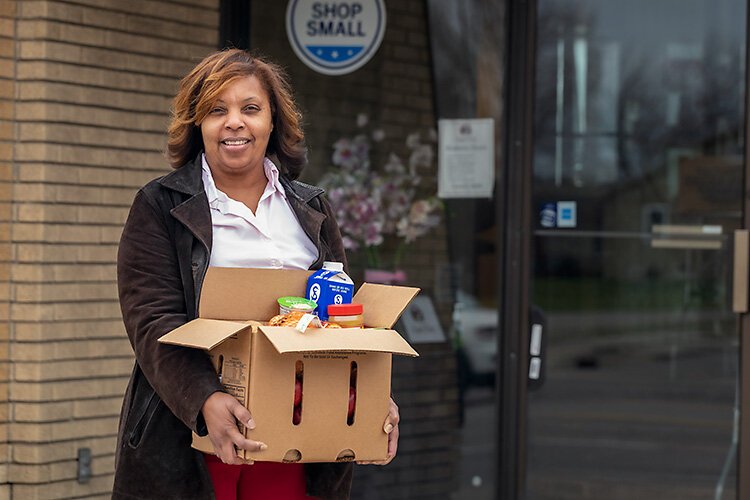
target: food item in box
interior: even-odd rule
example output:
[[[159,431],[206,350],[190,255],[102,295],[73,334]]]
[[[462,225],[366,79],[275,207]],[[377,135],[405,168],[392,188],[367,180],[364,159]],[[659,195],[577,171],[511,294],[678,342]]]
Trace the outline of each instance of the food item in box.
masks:
[[[352,421],[353,423],[354,411],[356,403],[356,391],[354,387],[350,385],[349,390],[349,396],[348,405],[347,420],[350,424],[350,426]]]
[[[321,321],[321,324],[322,328],[338,329],[343,328],[338,324],[333,322],[327,321]]]
[[[333,322],[339,325],[343,328],[364,328],[363,304],[351,303],[349,304],[330,304],[327,309],[329,321]]]
[[[280,314],[285,314],[294,311],[299,311],[305,313],[313,313],[317,306],[317,305],[314,301],[301,297],[286,296],[278,298],[278,301]]]
[[[301,374],[298,374],[295,379],[294,403],[293,412],[293,425],[299,425],[301,418],[302,389],[303,388]]]
[[[293,327],[301,333],[304,333],[309,326],[317,327],[321,327],[321,323],[317,316],[309,313],[304,313],[300,311],[293,311],[286,314],[281,314],[274,317],[269,321],[269,326],[282,326]]]
[[[356,363],[352,363],[350,375],[349,394],[347,413],[347,424],[352,425],[354,421],[356,404],[357,371],[357,367]]]
[[[308,313],[304,313],[300,311],[292,311],[285,314],[280,314],[275,316],[269,320],[269,326],[286,326],[295,328],[304,333],[307,327],[310,326],[321,328],[341,328],[340,325],[327,321],[321,321],[316,317]]]
[[[301,361],[296,362],[295,381],[293,401],[293,412],[292,421],[293,425],[300,425],[302,418],[303,386],[304,378],[303,365]],[[347,412],[347,424],[352,425],[354,421],[356,405],[357,391],[356,387],[357,383],[357,367],[356,363],[352,363],[350,378],[349,392]]]
[[[298,406],[301,404],[302,396],[302,385],[301,381],[298,377],[295,381],[294,406]]]
[[[293,450],[288,450],[282,460],[283,463],[293,463],[298,462],[302,458],[301,454],[298,450],[292,449]]]
[[[295,327],[306,313],[301,311],[292,311],[287,313],[274,316],[269,322],[269,326],[288,326]]]
[[[321,320],[328,320],[328,315],[327,308],[329,304],[346,304],[351,302],[354,292],[354,284],[350,277],[343,270],[343,265],[337,266],[331,266],[332,263],[327,263],[329,268],[324,268],[315,272],[308,278],[306,292],[306,297],[316,303],[318,307],[318,314]]]

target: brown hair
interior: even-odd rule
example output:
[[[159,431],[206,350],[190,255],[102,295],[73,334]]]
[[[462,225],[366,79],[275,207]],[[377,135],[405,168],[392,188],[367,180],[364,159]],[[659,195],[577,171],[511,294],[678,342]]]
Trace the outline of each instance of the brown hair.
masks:
[[[294,100],[285,72],[280,66],[239,49],[227,49],[207,56],[181,81],[179,90],[174,99],[171,122],[168,129],[167,155],[172,168],[178,168],[193,159],[204,147],[199,123],[205,118],[218,97],[228,85],[240,78],[256,76],[269,96],[273,124],[273,128],[266,151],[266,155],[276,155],[281,173],[296,180],[306,163],[306,150],[301,122],[301,115]]]

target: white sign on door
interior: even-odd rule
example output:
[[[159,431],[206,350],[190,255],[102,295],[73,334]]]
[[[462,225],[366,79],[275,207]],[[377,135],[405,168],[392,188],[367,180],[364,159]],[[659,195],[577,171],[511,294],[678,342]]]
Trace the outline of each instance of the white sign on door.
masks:
[[[486,119],[442,119],[438,121],[439,154],[438,161],[438,197],[443,198],[491,198],[494,186],[494,119]]]

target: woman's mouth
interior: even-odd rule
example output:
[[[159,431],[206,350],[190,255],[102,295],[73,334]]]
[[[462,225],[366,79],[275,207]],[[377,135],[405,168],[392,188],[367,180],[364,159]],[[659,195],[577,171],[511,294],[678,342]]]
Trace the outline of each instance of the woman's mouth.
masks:
[[[249,139],[225,139],[221,141],[221,143],[228,146],[241,146],[246,144],[250,142]]]

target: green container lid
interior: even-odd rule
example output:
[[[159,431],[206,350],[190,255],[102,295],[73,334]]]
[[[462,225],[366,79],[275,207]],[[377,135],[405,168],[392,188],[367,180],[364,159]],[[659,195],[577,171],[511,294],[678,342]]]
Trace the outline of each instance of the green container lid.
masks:
[[[289,296],[279,297],[277,301],[282,312],[287,311],[297,311],[310,312],[314,311],[317,306],[317,303],[311,300],[301,297]]]

